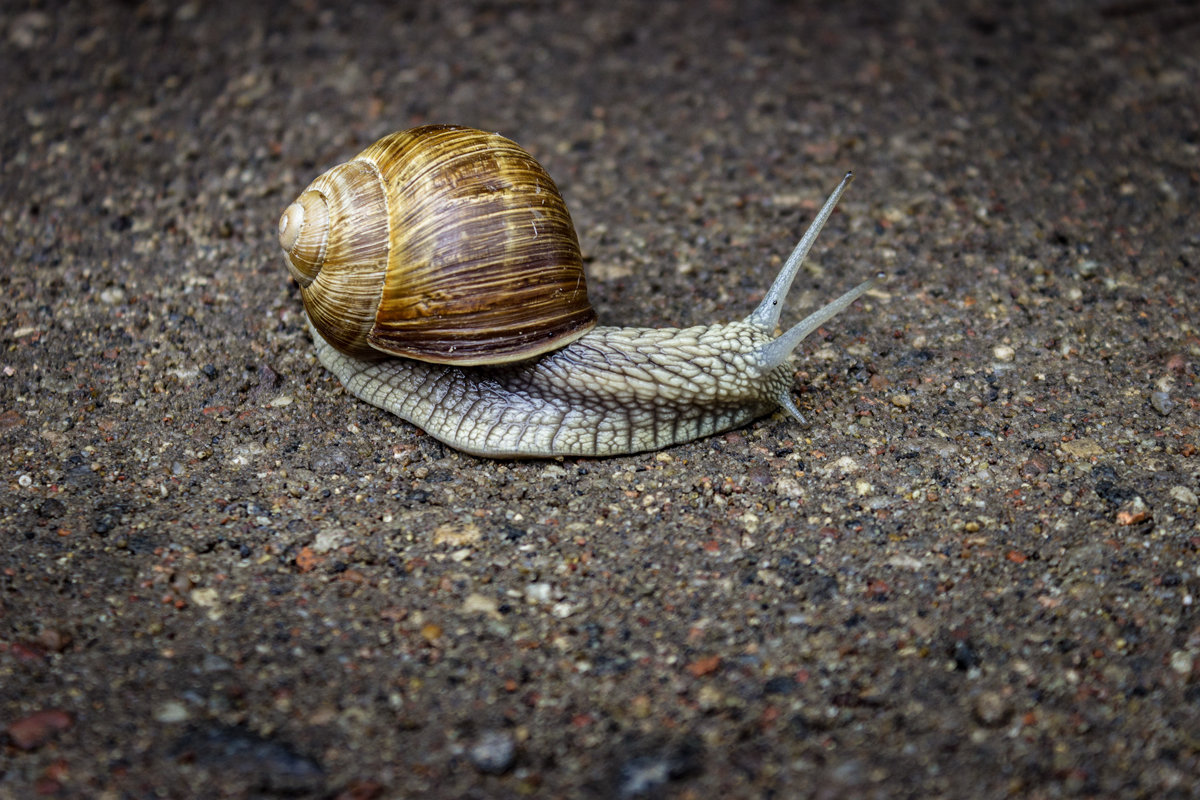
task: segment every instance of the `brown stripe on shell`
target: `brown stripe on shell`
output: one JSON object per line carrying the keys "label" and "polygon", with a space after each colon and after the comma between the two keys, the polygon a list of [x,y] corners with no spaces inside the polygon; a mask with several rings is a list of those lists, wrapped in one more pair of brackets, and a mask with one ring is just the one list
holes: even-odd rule
{"label": "brown stripe on shell", "polygon": [[390,232],[391,260],[370,342],[378,350],[434,362],[467,364],[504,362],[532,357],[574,340],[595,325],[595,314],[588,302],[581,257],[571,218],[552,179],[526,151],[502,136],[451,126],[428,126],[385,137],[359,156],[377,165],[388,192],[393,217]]}
{"label": "brown stripe on shell", "polygon": [[326,197],[328,212],[328,237],[323,264],[311,283],[302,289],[302,296],[309,316],[328,341],[344,353],[366,358],[377,352],[367,343],[368,335],[374,326],[377,307],[387,269],[388,249],[388,224],[387,201],[382,183],[373,163],[355,160],[335,167],[317,178],[308,190]]}

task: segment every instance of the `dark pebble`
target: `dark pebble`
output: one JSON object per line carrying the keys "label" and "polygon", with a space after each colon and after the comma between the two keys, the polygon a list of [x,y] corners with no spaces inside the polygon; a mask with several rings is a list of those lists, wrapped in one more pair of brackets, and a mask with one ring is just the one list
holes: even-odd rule
{"label": "dark pebble", "polygon": [[686,741],[681,743],[666,745],[651,752],[630,757],[619,764],[616,777],[615,795],[620,798],[662,797],[665,785],[698,774],[702,771],[702,752],[694,742]]}
{"label": "dark pebble", "polygon": [[798,685],[797,681],[790,676],[783,675],[770,678],[764,683],[763,690],[766,695],[787,695],[793,693],[796,689]]}
{"label": "dark pebble", "polygon": [[252,777],[259,788],[290,793],[307,791],[316,787],[324,776],[323,768],[314,760],[297,752],[290,744],[273,738],[266,738],[244,728],[236,726],[212,725],[191,729],[177,740],[172,751],[175,757],[209,769],[240,773]]}
{"label": "dark pebble", "polygon": [[65,504],[60,500],[56,498],[48,498],[39,505],[37,510],[39,517],[47,519],[55,519],[62,516],[66,509]]}
{"label": "dark pebble", "polygon": [[516,744],[514,738],[509,732],[500,730],[490,730],[484,732],[470,748],[468,754],[471,762],[479,771],[489,774],[502,774],[510,769],[515,761],[516,753]]}

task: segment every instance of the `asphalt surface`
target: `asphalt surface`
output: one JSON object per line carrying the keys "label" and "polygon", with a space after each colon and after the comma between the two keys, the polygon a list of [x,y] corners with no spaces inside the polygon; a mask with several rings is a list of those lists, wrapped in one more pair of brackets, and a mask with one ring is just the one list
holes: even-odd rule
{"label": "asphalt surface", "polygon": [[[493,3],[360,4],[341,12],[319,3],[11,3],[0,9],[0,311],[0,797],[1033,797],[1200,797],[1200,394],[1200,215],[1200,10],[1194,2],[1015,2],[1011,3]],[[315,362],[298,297],[274,241],[278,213],[317,174],[392,130],[447,121],[503,132],[535,154],[561,186],[580,233],[594,306],[604,324],[686,326],[748,314],[819,204],[847,168],[857,177],[792,291],[785,324],[879,270],[887,280],[800,347],[795,394],[809,427],[778,413],[737,431],[655,453],[599,460],[493,461],[465,456],[350,396]]]}

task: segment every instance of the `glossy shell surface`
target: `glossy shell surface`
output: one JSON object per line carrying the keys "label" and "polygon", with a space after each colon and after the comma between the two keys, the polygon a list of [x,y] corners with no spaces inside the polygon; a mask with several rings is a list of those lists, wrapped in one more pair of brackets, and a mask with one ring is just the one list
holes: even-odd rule
{"label": "glossy shell surface", "polygon": [[282,215],[278,232],[290,271],[300,285],[305,306],[314,325],[334,347],[356,358],[388,353],[437,363],[476,364],[509,362],[529,358],[565,345],[595,325],[595,315],[588,301],[581,256],[570,216],[553,180],[527,152],[503,136],[455,126],[433,125],[393,134],[378,141],[351,160],[320,175]]}

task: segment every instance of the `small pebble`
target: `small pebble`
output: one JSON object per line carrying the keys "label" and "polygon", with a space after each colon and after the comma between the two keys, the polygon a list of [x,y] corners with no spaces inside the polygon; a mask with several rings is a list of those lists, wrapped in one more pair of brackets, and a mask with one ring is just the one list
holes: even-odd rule
{"label": "small pebble", "polygon": [[1190,676],[1194,667],[1194,658],[1190,652],[1183,650],[1178,650],[1173,652],[1170,656],[1169,662],[1172,670],[1178,674],[1185,677]]}
{"label": "small pebble", "polygon": [[668,796],[665,785],[700,771],[703,765],[702,754],[684,743],[675,747],[666,747],[654,752],[632,757],[620,764],[614,791],[607,794],[619,798],[654,798]]}
{"label": "small pebble", "polygon": [[258,734],[244,727],[201,721],[187,726],[170,747],[171,751],[187,758],[189,763],[208,770],[219,770],[220,774],[239,777],[252,776],[260,787],[270,787],[271,791],[257,793],[252,796],[318,796],[317,786],[325,776],[320,763],[300,753],[287,740]]}
{"label": "small pebble", "polygon": [[973,711],[975,717],[980,723],[989,727],[1003,725],[1011,715],[1011,709],[1001,694],[994,691],[983,691],[975,700]]}
{"label": "small pebble", "polygon": [[1151,518],[1150,510],[1140,496],[1134,496],[1129,502],[1122,506],[1117,513],[1116,520],[1119,525],[1126,526],[1138,524]]}
{"label": "small pebble", "polygon": [[[833,783],[840,788],[861,786],[868,781],[868,772],[866,763],[861,759],[850,758],[838,764],[829,772],[829,776]],[[857,794],[856,792],[845,792],[844,794]],[[839,790],[838,794],[843,794]]]}
{"label": "small pebble", "polygon": [[432,536],[434,545],[447,545],[458,548],[476,545],[482,541],[482,532],[479,526],[472,522],[456,522],[441,523],[435,530]]}
{"label": "small pebble", "polygon": [[72,727],[73,720],[70,714],[62,710],[52,709],[36,712],[10,724],[7,729],[7,734],[13,745],[22,750],[33,750],[50,741],[55,735]]}
{"label": "small pebble", "polygon": [[210,673],[225,671],[232,669],[231,663],[225,659],[213,653],[208,653],[202,658],[201,665],[202,671]]}
{"label": "small pebble", "polygon": [[1015,350],[1013,347],[1005,345],[998,345],[993,350],[993,355],[997,361],[1007,363],[1012,362],[1015,358]]}
{"label": "small pebble", "polygon": [[1174,401],[1170,399],[1169,394],[1164,391],[1156,391],[1151,393],[1150,400],[1151,405],[1160,415],[1165,416],[1169,415],[1176,405]]}
{"label": "small pebble", "polygon": [[770,678],[763,684],[763,693],[769,695],[773,694],[778,695],[787,695],[796,691],[799,686],[798,682],[792,677],[788,675],[781,675]]}
{"label": "small pebble", "polygon": [[1021,476],[1025,478],[1034,478],[1046,472],[1048,467],[1044,460],[1037,458],[1032,458],[1023,462],[1020,471]]}
{"label": "small pebble", "polygon": [[500,730],[490,730],[484,732],[470,748],[468,754],[470,761],[479,771],[489,774],[501,774],[509,770],[515,761],[516,751],[516,742],[510,733]]}
{"label": "small pebble", "polygon": [[[23,50],[31,49],[36,45],[40,34],[52,27],[52,21],[49,15],[40,11],[29,11],[11,17],[9,36],[9,41],[14,45]],[[30,114],[35,109],[30,109],[26,111],[27,122]]]}
{"label": "small pebble", "polygon": [[101,291],[99,296],[102,302],[108,305],[115,305],[123,303],[126,298],[124,290],[118,287],[110,287]]}
{"label": "small pebble", "polygon": [[62,652],[72,642],[72,636],[68,633],[52,628],[46,628],[39,632],[36,638],[38,643],[49,652]]}
{"label": "small pebble", "polygon": [[154,710],[154,719],[161,723],[177,723],[186,721],[190,718],[190,714],[186,706],[182,703],[178,701],[167,701]]}
{"label": "small pebble", "polygon": [[899,408],[907,408],[911,406],[912,400],[910,396],[906,394],[899,394],[894,396],[890,399],[893,405]]}
{"label": "small pebble", "polygon": [[1070,456],[1079,459],[1088,459],[1104,455],[1104,450],[1096,440],[1087,437],[1064,442],[1060,446],[1062,450]]}
{"label": "small pebble", "polygon": [[1170,489],[1169,494],[1171,498],[1184,505],[1194,507],[1200,504],[1200,499],[1194,491],[1187,487],[1182,485],[1176,485]]}
{"label": "small pebble", "polygon": [[724,700],[724,696],[716,687],[706,684],[700,688],[696,699],[698,707],[703,711],[707,712],[719,708]]}
{"label": "small pebble", "polygon": [[471,593],[464,601],[462,608],[463,613],[481,613],[496,619],[500,619],[499,604],[495,598],[476,593]]}

